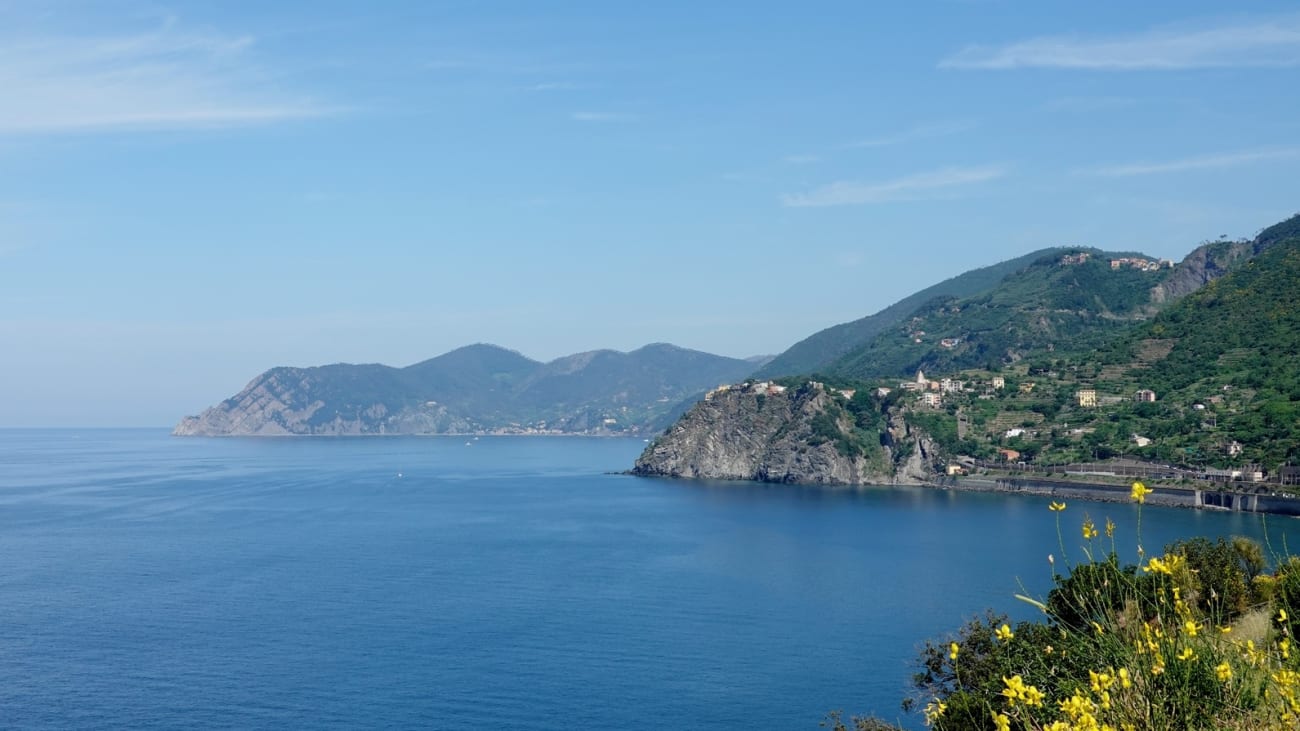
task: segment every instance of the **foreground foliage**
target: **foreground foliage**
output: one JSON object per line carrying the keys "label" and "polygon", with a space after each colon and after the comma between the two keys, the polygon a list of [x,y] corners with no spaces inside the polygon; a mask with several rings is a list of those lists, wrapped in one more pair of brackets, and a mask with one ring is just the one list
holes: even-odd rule
{"label": "foreground foliage", "polygon": [[[926,724],[937,729],[1064,731],[1222,729],[1290,729],[1300,727],[1300,648],[1293,643],[1300,609],[1300,559],[1281,558],[1272,572],[1265,571],[1265,553],[1258,543],[1242,538],[1212,541],[1201,538],[1171,544],[1158,556],[1145,555],[1138,535],[1137,564],[1121,564],[1112,523],[1099,527],[1086,517],[1079,527],[1086,542],[1085,561],[1055,576],[1055,586],[1044,602],[1020,596],[1044,612],[1041,620],[1010,625],[1005,617],[992,614],[970,621],[951,641],[928,643],[920,655],[921,671],[913,678],[922,697],[903,706],[921,706]],[[876,720],[830,716],[825,724],[837,730],[893,728]],[[1051,504],[1060,531],[1066,515],[1064,502]],[[1147,491],[1141,483],[1133,484],[1133,499],[1141,504]]]}

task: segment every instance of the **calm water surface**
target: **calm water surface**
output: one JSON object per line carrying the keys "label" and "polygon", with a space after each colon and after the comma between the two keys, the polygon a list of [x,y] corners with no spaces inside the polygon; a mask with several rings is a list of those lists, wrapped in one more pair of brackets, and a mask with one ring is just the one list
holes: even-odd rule
{"label": "calm water surface", "polygon": [[[898,712],[919,643],[952,630],[987,606],[1028,619],[1034,610],[1011,598],[1017,592],[1045,593],[1051,582],[1046,556],[1078,559],[1081,514],[1116,519],[1124,556],[1133,552],[1133,506],[1072,503],[1064,515],[1066,557],[1062,557],[1046,499],[911,489],[881,489],[854,493],[771,486],[663,481],[604,474],[628,467],[644,445],[640,440],[485,438],[242,440],[174,439],[157,430],[0,431],[0,726],[8,728],[484,728],[815,729],[826,711],[838,707],[918,724]],[[1142,524],[1147,549],[1190,535],[1264,534],[1258,518],[1147,507]],[[1267,530],[1276,548],[1300,538],[1293,520],[1272,518]]]}

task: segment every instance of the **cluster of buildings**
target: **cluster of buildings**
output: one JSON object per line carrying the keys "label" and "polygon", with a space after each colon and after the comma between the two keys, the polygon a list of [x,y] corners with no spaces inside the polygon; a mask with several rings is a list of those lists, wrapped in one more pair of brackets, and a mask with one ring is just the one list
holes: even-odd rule
{"label": "cluster of buildings", "polygon": [[[1121,257],[1114,259],[1110,259],[1109,263],[1112,270],[1118,270],[1125,267],[1129,267],[1143,271],[1156,271],[1162,268],[1171,268],[1176,264],[1170,259],[1152,260],[1140,257]],[[1059,261],[1060,265],[1065,266],[1081,265],[1090,260],[1091,255],[1088,251],[1063,255]]]}
{"label": "cluster of buildings", "polygon": [[[788,387],[769,381],[748,381],[743,383],[734,385],[730,384],[723,384],[707,392],[704,397],[706,401],[711,400],[719,394],[735,391],[748,394],[767,395],[778,395],[783,394],[787,391]],[[856,389],[837,389],[836,393],[847,399],[852,399],[856,393]],[[809,381],[808,386],[819,389],[825,389],[825,384],[815,381]],[[890,391],[885,389],[886,394]]]}
{"label": "cluster of buildings", "polygon": [[724,384],[707,392],[704,397],[706,401],[711,400],[717,395],[735,390],[745,393],[768,395],[777,395],[785,392],[788,387],[768,381],[755,382],[749,381],[744,383],[735,385],[729,384]]}
{"label": "cluster of buildings", "polygon": [[[1077,390],[1075,395],[1078,406],[1084,408],[1095,408],[1099,406],[1119,403],[1124,401],[1123,397],[1111,396],[1099,396],[1096,389],[1089,388]],[[1133,395],[1132,400],[1141,403],[1156,402],[1156,393],[1149,389],[1140,389]]]}
{"label": "cluster of buildings", "polygon": [[[924,406],[939,407],[943,402],[943,395],[961,393],[968,390],[968,382],[949,378],[937,380],[929,380],[922,371],[918,370],[915,379],[900,383],[900,389],[911,392],[920,392],[919,400]],[[994,376],[990,385],[995,390],[1005,388],[1005,379],[1001,376]],[[887,395],[891,389],[876,389],[879,396]]]}
{"label": "cluster of buildings", "polygon": [[1111,259],[1109,263],[1112,270],[1117,270],[1124,267],[1128,267],[1144,271],[1156,271],[1162,268],[1172,268],[1174,264],[1173,260],[1164,259],[1156,261],[1138,257],[1121,257],[1123,258]]}

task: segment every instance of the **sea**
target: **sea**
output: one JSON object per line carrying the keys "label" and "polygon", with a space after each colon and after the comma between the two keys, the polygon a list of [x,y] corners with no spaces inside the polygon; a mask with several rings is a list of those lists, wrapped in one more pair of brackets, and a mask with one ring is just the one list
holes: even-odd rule
{"label": "sea", "polygon": [[[115,729],[817,729],[830,710],[873,715],[917,729],[920,719],[900,709],[923,642],[943,639],[988,609],[1029,620],[1039,611],[1014,595],[1045,596],[1055,572],[1087,558],[1079,525],[1085,517],[1116,522],[1116,550],[1128,561],[1180,537],[1246,535],[1266,540],[1275,554],[1300,541],[1300,524],[1289,518],[1144,507],[1139,540],[1135,505],[1071,502],[1063,513],[1050,512],[1047,498],[921,488],[817,489],[783,485],[665,480],[623,475],[646,444],[640,439],[508,437],[201,439],[147,430],[0,430],[0,728]],[[1111,548],[1103,535],[1091,550],[1099,557]]]}

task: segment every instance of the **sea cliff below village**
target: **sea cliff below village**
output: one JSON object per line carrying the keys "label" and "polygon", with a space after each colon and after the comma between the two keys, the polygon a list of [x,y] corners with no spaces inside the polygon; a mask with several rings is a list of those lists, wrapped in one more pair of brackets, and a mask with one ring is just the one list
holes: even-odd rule
{"label": "sea cliff below village", "polygon": [[[898,411],[884,406],[879,413],[878,431],[863,431],[864,412],[852,413],[854,392],[834,389],[812,380],[798,386],[753,381],[715,389],[644,449],[629,474],[687,479],[760,482],[856,489],[895,485],[914,485],[949,490],[1026,494],[1102,502],[1128,502],[1131,482],[1116,475],[1115,481],[987,472],[979,474],[945,475],[941,459],[928,435],[908,424]],[[1300,515],[1300,499],[1272,490],[1269,486],[1177,485],[1149,481],[1148,504],[1184,508],[1291,515]]]}
{"label": "sea cliff below village", "polygon": [[795,387],[768,382],[753,382],[716,388],[648,446],[631,470],[634,475],[845,486],[892,484],[926,484],[933,476],[934,447],[924,435],[911,429],[896,413],[881,412],[865,415],[878,420],[878,427],[866,431],[857,425],[863,414],[855,414],[849,407],[853,392],[839,391],[812,380]]}

